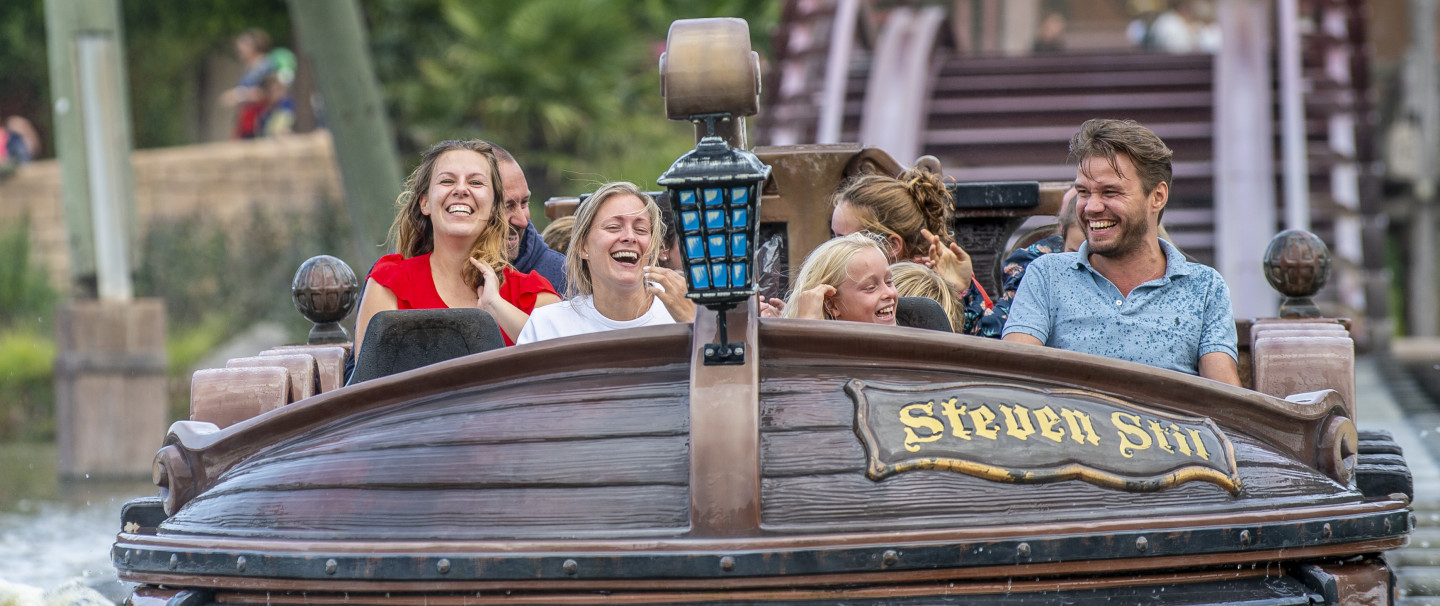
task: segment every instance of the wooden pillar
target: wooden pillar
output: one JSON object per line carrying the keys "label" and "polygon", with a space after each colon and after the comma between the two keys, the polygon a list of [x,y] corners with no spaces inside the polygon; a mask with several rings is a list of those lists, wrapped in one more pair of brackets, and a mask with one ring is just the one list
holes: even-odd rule
{"label": "wooden pillar", "polygon": [[134,253],[134,188],[130,160],[132,145],[123,41],[118,0],[49,0],[45,2],[47,37],[57,153],[62,170],[62,192],[73,281],[77,294],[101,296],[112,301],[128,300],[132,295],[130,275]]}
{"label": "wooden pillar", "polygon": [[394,215],[393,204],[400,191],[402,176],[378,83],[375,77],[357,2],[353,0],[290,0],[289,9],[304,48],[311,60],[324,101],[327,124],[331,134],[359,247],[359,261],[351,266],[368,268],[384,251],[382,247]]}
{"label": "wooden pillar", "polygon": [[1261,259],[1276,230],[1276,210],[1270,50],[1270,2],[1266,0],[1220,0],[1218,17],[1225,43],[1215,57],[1215,141],[1214,166],[1216,266],[1229,285],[1235,317],[1245,318],[1274,316],[1277,309],[1276,293],[1269,287],[1262,270]]}
{"label": "wooden pillar", "polygon": [[163,443],[169,422],[166,371],[164,304],[159,299],[139,299],[123,302],[93,300],[73,302],[56,311],[58,353],[55,370],[58,471],[63,478],[129,478],[150,476],[153,459]]}

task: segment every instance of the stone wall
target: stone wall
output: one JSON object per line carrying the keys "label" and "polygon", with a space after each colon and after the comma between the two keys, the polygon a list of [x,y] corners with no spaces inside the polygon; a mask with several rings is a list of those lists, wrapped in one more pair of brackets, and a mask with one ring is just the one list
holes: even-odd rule
{"label": "stone wall", "polygon": [[[135,151],[132,156],[136,196],[137,228],[141,235],[155,221],[195,216],[232,225],[248,220],[254,207],[274,216],[315,209],[324,201],[343,202],[343,192],[328,130],[290,136]],[[11,178],[0,180],[0,225],[12,225],[28,213],[30,220],[32,260],[48,270],[54,284],[64,292],[69,292],[70,256],[63,213],[61,171],[57,160],[46,160],[23,165]]]}

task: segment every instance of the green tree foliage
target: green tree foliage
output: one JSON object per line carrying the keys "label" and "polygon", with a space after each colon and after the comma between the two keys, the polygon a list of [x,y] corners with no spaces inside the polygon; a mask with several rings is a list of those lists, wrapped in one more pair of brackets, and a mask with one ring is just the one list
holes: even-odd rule
{"label": "green tree foliage", "polygon": [[48,64],[46,60],[46,43],[44,25],[43,0],[5,0],[0,9],[0,116],[21,115],[29,119],[43,132],[48,132],[51,120],[48,98]]}
{"label": "green tree foliage", "polygon": [[691,126],[665,121],[656,66],[671,20],[712,16],[740,16],[749,19],[755,46],[763,50],[779,3],[755,1],[701,2],[532,0],[520,3],[497,0],[432,0],[418,3],[378,0],[369,4],[379,72],[404,140],[401,149],[412,153],[441,138],[476,137],[492,140],[511,150],[526,168],[535,199],[584,192],[607,180],[626,179],[648,186],[679,155],[694,144]]}

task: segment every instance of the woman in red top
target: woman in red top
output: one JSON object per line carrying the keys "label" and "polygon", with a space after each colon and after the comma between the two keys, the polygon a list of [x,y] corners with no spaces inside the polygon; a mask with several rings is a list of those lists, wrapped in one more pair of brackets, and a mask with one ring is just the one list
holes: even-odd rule
{"label": "woman in red top", "polygon": [[560,301],[551,284],[537,273],[520,274],[510,266],[505,245],[509,228],[499,201],[503,187],[491,144],[481,141],[444,141],[426,151],[396,202],[401,208],[389,232],[398,252],[379,259],[368,277],[356,323],[356,349],[363,345],[364,333],[373,314],[383,310],[464,307],[481,307],[497,321],[509,346],[524,326],[533,308]]}

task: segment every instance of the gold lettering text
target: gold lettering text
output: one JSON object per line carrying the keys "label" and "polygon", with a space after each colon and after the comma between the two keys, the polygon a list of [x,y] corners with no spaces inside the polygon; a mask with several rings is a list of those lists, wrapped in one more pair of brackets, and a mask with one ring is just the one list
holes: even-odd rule
{"label": "gold lettering text", "polygon": [[968,412],[973,422],[975,434],[996,441],[999,427],[990,425],[996,418],[994,412],[990,410],[988,406],[982,405]]}
{"label": "gold lettering text", "polygon": [[1035,430],[1029,416],[1029,410],[1017,404],[1012,407],[1003,405],[998,406],[1004,416],[1007,427],[1007,434],[1023,441],[1030,435],[1034,434]]}
{"label": "gold lettering text", "polygon": [[1171,423],[1168,427],[1170,434],[1174,436],[1177,448],[1182,455],[1190,456],[1192,452],[1188,444],[1188,441],[1177,425]]}
{"label": "gold lettering text", "polygon": [[1186,430],[1190,435],[1195,447],[1195,451],[1196,455],[1207,461],[1209,461],[1208,452],[1203,443],[1202,436],[1197,430],[1187,428]]}
{"label": "gold lettering text", "polygon": [[952,397],[948,400],[941,403],[941,410],[950,423],[952,434],[956,437],[967,440],[971,440],[971,433],[965,426],[963,422],[963,416],[967,411],[967,405],[962,405],[957,409],[955,406],[958,400]]}
{"label": "gold lettering text", "polygon": [[1112,413],[1111,419],[1118,431],[1120,442],[1119,450],[1121,455],[1126,458],[1133,458],[1134,452],[1140,450],[1148,449],[1152,443],[1150,436],[1140,427],[1141,420],[1139,416],[1118,411]]}
{"label": "gold lettering text", "polygon": [[1048,405],[1035,411],[1035,416],[1039,426],[1039,434],[1057,443],[1061,443],[1065,435],[1063,430],[1055,427],[1061,423],[1060,417]]}
{"label": "gold lettering text", "polygon": [[[907,451],[912,452],[918,452],[921,443],[932,442],[942,437],[944,429],[944,424],[933,416],[933,402],[909,404],[899,410],[899,419],[905,426],[906,439],[904,444]],[[923,436],[917,434],[916,429],[925,429],[927,434]],[[923,413],[923,416],[918,416],[916,412]]]}
{"label": "gold lettering text", "polygon": [[1148,426],[1156,439],[1156,442],[1160,449],[1170,453],[1175,453],[1175,448],[1171,447],[1167,438],[1165,431],[1157,421],[1153,420],[1147,420]]}
{"label": "gold lettering text", "polygon": [[1089,416],[1085,413],[1062,407],[1061,414],[1066,420],[1071,432],[1072,439],[1078,443],[1084,443],[1088,441],[1091,445],[1099,444],[1099,438],[1094,431]]}

